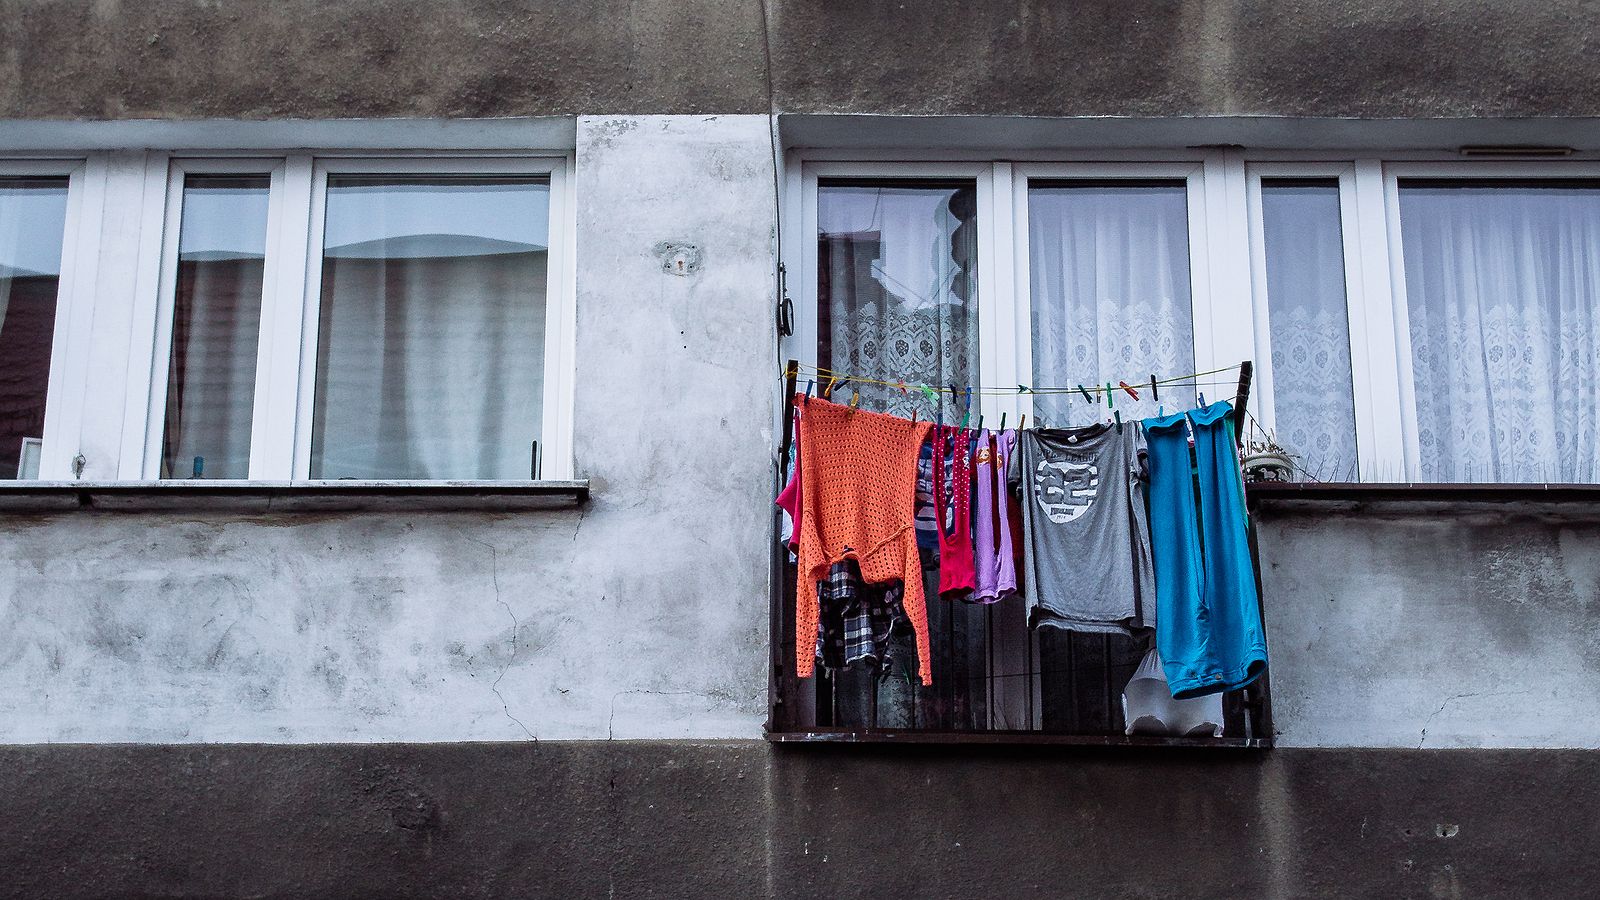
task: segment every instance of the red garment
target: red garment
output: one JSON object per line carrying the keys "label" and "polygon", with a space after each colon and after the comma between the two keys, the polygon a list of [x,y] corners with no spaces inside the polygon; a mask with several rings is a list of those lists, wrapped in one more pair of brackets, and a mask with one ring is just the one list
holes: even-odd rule
{"label": "red garment", "polygon": [[848,557],[858,560],[864,582],[878,584],[897,580],[903,582],[903,607],[916,635],[920,680],[931,685],[931,650],[920,560],[916,540],[914,511],[918,456],[931,425],[796,395],[796,403],[801,409],[800,427],[801,501],[799,526],[799,582],[796,592],[796,665],[799,678],[813,675],[819,614],[817,585],[833,564]]}
{"label": "red garment", "polygon": [[795,436],[793,450],[794,454],[794,466],[789,480],[775,501],[776,505],[790,516],[791,523],[791,533],[788,543],[790,550],[797,548],[800,534],[801,512],[801,472],[799,446],[799,431],[797,426],[793,432]]}
{"label": "red garment", "polygon": [[[970,433],[964,429],[940,426],[935,428],[934,461],[937,470],[934,477],[935,506],[939,532],[939,593],[945,599],[964,599],[976,589],[975,555],[970,518],[972,457]],[[952,497],[945,497],[943,471],[947,446],[951,457]],[[953,518],[947,511],[953,506]],[[949,529],[944,528],[947,521],[951,524]]]}

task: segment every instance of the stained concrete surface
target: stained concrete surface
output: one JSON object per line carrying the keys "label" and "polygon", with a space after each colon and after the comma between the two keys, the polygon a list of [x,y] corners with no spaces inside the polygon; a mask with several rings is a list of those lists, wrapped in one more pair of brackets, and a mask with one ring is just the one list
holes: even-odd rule
{"label": "stained concrete surface", "polygon": [[1516,747],[1600,747],[1600,527],[1600,515],[1591,504],[1488,503],[1374,504],[1352,509],[1323,503],[1263,503],[1256,513],[1272,672],[1273,718],[1282,744],[1295,746]]}
{"label": "stained concrete surface", "polygon": [[787,112],[1083,116],[1548,117],[1600,115],[1600,86],[1591,36],[1600,26],[1600,7],[1577,0],[1463,0],[1378,4],[1345,0],[1255,0],[926,3],[762,0],[605,0],[579,5],[548,0],[291,0],[219,3],[183,0],[0,0],[5,49],[0,55],[0,119],[483,117],[565,114],[766,112],[769,57],[774,108]]}
{"label": "stained concrete surface", "polygon": [[73,746],[0,748],[0,789],[9,813],[0,822],[0,895],[36,897],[839,897],[1419,897],[1586,897],[1600,872],[1600,861],[1580,850],[1599,840],[1600,762],[1593,753],[1566,751],[1074,751],[1057,748],[771,748],[757,741],[338,746]]}

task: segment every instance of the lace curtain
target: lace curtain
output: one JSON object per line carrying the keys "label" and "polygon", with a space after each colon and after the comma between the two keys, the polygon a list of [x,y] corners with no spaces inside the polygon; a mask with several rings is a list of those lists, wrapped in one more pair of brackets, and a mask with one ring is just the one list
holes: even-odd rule
{"label": "lace curtain", "polygon": [[[820,366],[878,380],[937,385],[977,386],[977,277],[975,197],[973,187],[824,185],[819,188],[819,300],[818,357]],[[932,420],[938,411],[922,392],[851,383],[837,399],[859,389],[863,408]],[[959,403],[942,394],[945,418],[959,416]]]}
{"label": "lace curtain", "polygon": [[[1185,187],[1181,183],[1121,185],[1090,184],[1036,186],[1028,190],[1034,384],[1048,386],[1094,385],[1126,378],[1162,377],[1194,371]],[[1035,414],[1052,426],[1085,424],[1105,415],[1103,403],[1092,406],[1077,394],[1035,396]],[[1127,419],[1155,415],[1159,404],[1143,391],[1139,402],[1120,394],[1115,406]],[[1163,388],[1160,403],[1173,411],[1195,401],[1194,387]]]}
{"label": "lace curtain", "polygon": [[1422,478],[1428,481],[1524,482],[1594,482],[1600,479],[1597,414],[1600,410],[1600,189],[1575,187],[1449,186],[1401,183],[1400,208]]}
{"label": "lace curtain", "polygon": [[1318,481],[1357,481],[1357,452],[1338,183],[1331,180],[1325,184],[1263,184],[1261,192],[1276,438],[1306,475]]}

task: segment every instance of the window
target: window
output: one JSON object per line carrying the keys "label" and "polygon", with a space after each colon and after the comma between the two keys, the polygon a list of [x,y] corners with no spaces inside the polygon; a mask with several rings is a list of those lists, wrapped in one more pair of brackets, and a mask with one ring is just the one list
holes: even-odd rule
{"label": "window", "polygon": [[[929,384],[972,384],[977,362],[978,259],[975,184],[969,181],[917,182],[824,181],[818,188],[817,277],[817,358],[821,366],[884,380],[908,379]],[[869,406],[908,415],[914,408],[927,418],[936,414],[926,396],[905,394],[879,385],[860,385]]]}
{"label": "window", "polygon": [[1273,391],[1272,404],[1278,440],[1295,450],[1302,475],[1321,481],[1357,481],[1356,438],[1345,269],[1338,179],[1263,179],[1259,188],[1261,253],[1263,257]]}
{"label": "window", "polygon": [[1397,184],[1421,479],[1429,481],[1600,482],[1600,446],[1596,418],[1600,411],[1600,181],[1486,181],[1401,178]]}
{"label": "window", "polygon": [[[1003,414],[1056,424],[1104,418],[1108,410],[1076,393],[1007,393],[997,387],[1098,385],[1217,370],[1251,359],[1257,371],[1248,437],[1287,449],[1302,481],[1600,482],[1597,310],[1600,306],[1600,163],[1584,160],[1532,163],[1381,158],[1207,150],[1056,159],[940,162],[847,161],[821,151],[795,155],[791,197],[811,246],[789,243],[790,271],[809,271],[790,348],[798,360],[882,380],[988,387],[972,409],[993,424]],[[1231,372],[1118,400],[1124,417],[1231,394]],[[864,386],[860,398],[869,407],[900,410],[927,400]]]}
{"label": "window", "polygon": [[264,288],[270,175],[185,174],[182,179],[181,214],[172,309],[160,467],[160,477],[248,478],[261,311]]}
{"label": "window", "polygon": [[44,429],[62,263],[62,251],[70,179],[65,176],[0,176],[0,479],[37,478]]}
{"label": "window", "polygon": [[149,178],[165,179],[160,235],[160,276],[144,316],[136,315],[132,372],[142,371],[141,353],[149,358],[149,384],[129,384],[126,435],[143,435],[142,446],[123,445],[123,476],[154,479],[365,480],[515,480],[570,477],[571,293],[565,235],[564,161],[558,159],[293,157],[151,160]]}
{"label": "window", "polygon": [[535,477],[543,391],[543,355],[548,277],[549,183],[544,177],[329,174],[327,181],[310,457],[310,478],[511,479]]}
{"label": "window", "polygon": [[[1028,236],[1032,363],[1028,385],[1102,384],[1104,376],[1143,373],[1175,374],[1195,371],[1188,235],[1187,184],[1181,180],[1145,181],[1037,180],[1028,183]],[[1042,395],[1034,402],[1034,414],[1050,424],[1067,424],[1082,418],[1076,396]],[[1127,414],[1156,413],[1155,401],[1147,396]],[[1169,401],[1177,406],[1182,388],[1174,387]]]}

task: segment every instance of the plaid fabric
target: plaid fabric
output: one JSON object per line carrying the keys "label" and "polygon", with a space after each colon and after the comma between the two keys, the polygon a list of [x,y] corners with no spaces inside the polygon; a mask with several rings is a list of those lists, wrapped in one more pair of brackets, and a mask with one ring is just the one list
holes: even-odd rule
{"label": "plaid fabric", "polygon": [[858,563],[852,558],[833,564],[826,578],[818,582],[819,620],[816,654],[824,667],[837,669],[863,659],[887,665],[887,646],[897,621],[903,620],[902,594],[903,586],[898,582],[875,585],[865,584],[862,580]]}

